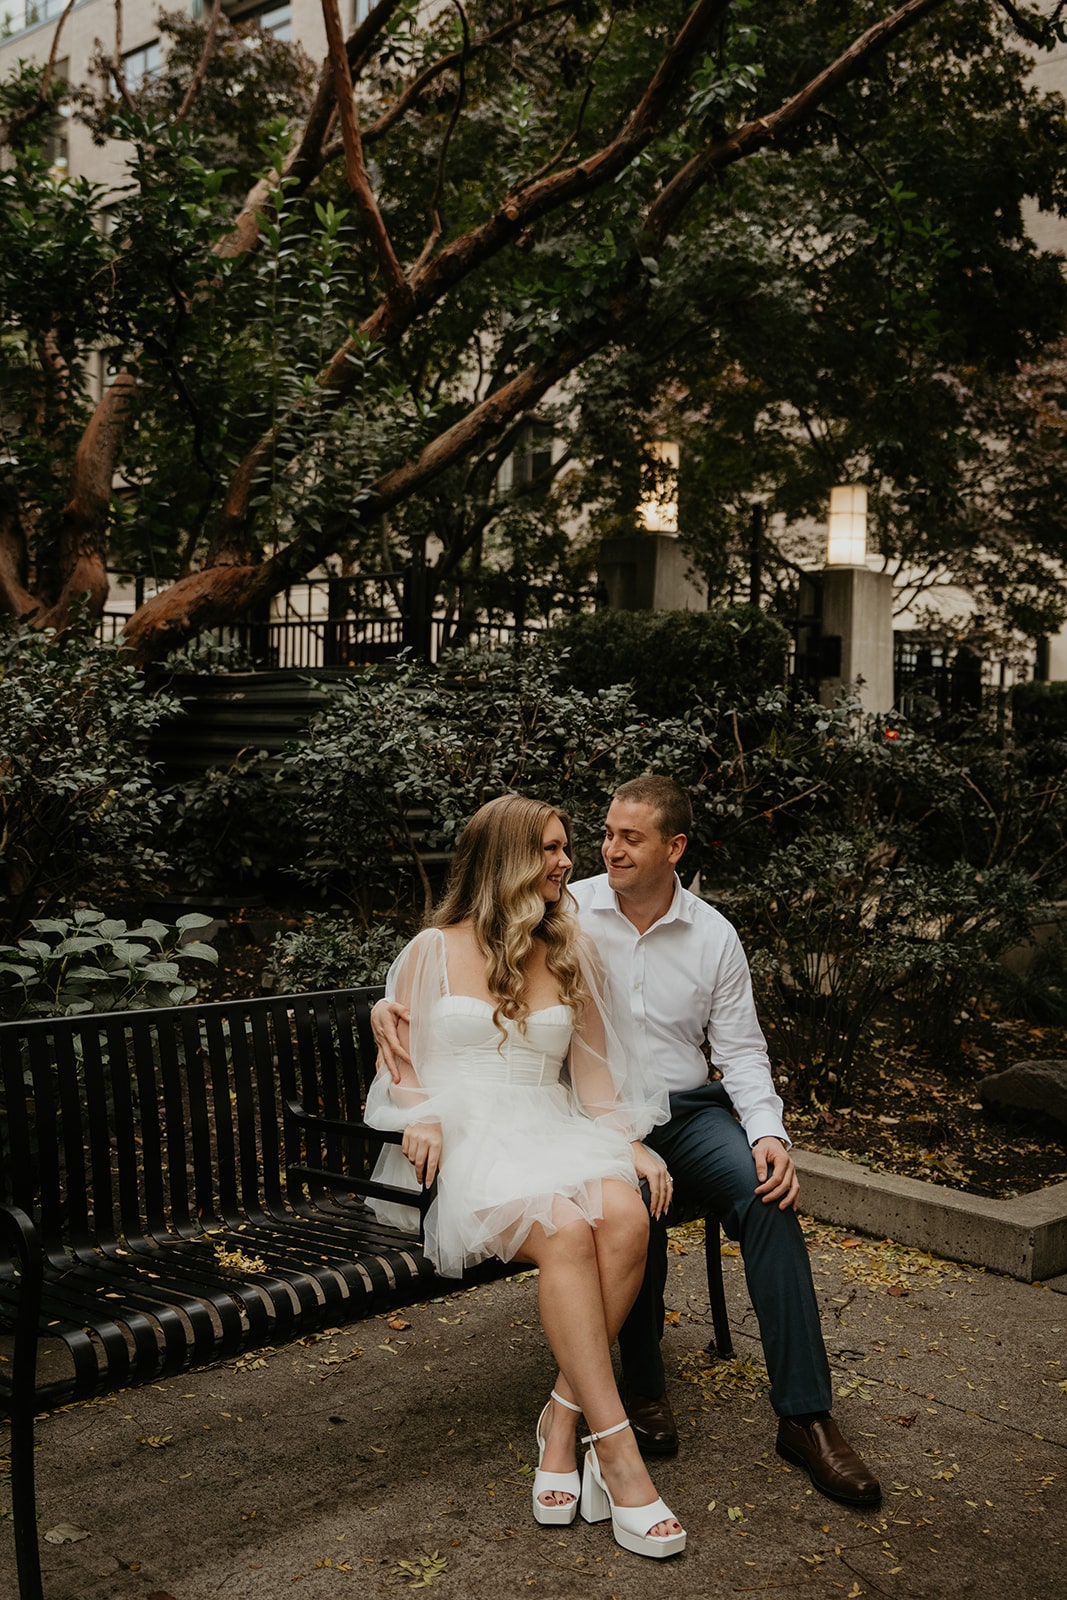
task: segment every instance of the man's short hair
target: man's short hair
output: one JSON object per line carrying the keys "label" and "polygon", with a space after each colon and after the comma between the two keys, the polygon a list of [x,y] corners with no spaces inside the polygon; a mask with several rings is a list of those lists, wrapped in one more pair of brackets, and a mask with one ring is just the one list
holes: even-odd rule
{"label": "man's short hair", "polygon": [[675,780],[662,776],[650,774],[623,783],[614,793],[613,799],[626,803],[650,805],[655,811],[662,836],[668,839],[680,834],[691,837],[693,829],[693,812],[688,794]]}

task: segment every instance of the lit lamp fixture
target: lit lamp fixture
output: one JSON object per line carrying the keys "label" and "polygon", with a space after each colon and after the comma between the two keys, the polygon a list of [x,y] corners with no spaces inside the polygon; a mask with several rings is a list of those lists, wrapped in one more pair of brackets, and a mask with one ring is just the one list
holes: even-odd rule
{"label": "lit lamp fixture", "polygon": [[867,553],[866,527],[867,517],[867,488],[861,485],[835,487],[831,488],[826,563],[832,566],[865,566]]}
{"label": "lit lamp fixture", "polygon": [[654,492],[640,502],[638,509],[639,520],[645,530],[654,533],[677,534],[678,524],[677,481],[680,456],[679,444],[669,441],[655,441],[647,446],[648,454],[659,464]]}

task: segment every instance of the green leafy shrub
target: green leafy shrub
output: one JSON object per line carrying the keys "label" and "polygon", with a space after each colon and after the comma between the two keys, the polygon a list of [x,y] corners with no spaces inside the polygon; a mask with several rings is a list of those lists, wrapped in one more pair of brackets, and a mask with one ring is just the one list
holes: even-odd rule
{"label": "green leafy shrub", "polygon": [[1011,692],[1012,716],[1016,736],[1021,742],[1028,743],[1034,740],[1049,741],[1067,741],[1067,682],[1052,682],[1030,682],[1016,685]]}
{"label": "green leafy shrub", "polygon": [[299,846],[291,831],[289,798],[272,764],[262,752],[242,752],[226,769],[211,769],[171,789],[174,814],[168,842],[171,859],[181,879],[194,887],[237,892],[249,884],[257,884],[289,866]]}
{"label": "green leafy shrub", "polygon": [[1067,928],[1062,922],[1056,932],[1036,949],[1030,962],[1020,972],[1007,969],[1002,972],[997,992],[1000,999],[1013,1016],[1021,1017],[1039,1025],[1063,1027],[1067,1022]]}
{"label": "green leafy shrub", "polygon": [[1035,897],[1029,878],[1005,866],[981,873],[963,861],[941,866],[906,861],[867,832],[803,836],[770,853],[758,877],[730,899],[729,912],[740,928],[748,950],[761,1011],[773,1028],[776,1053],[787,1067],[801,1097],[828,1104],[850,1097],[867,1068],[874,1030],[898,1019],[903,1036],[928,1045],[945,1043],[962,1009],[996,980],[996,959],[1027,932]]}
{"label": "green leafy shrub", "polygon": [[11,945],[0,945],[0,1020],[7,1021],[40,1015],[73,1015],[177,1005],[196,997],[198,986],[183,970],[186,962],[217,964],[217,951],[202,942],[182,942],[190,931],[206,926],[212,919],[198,913],[185,914],[173,926],[149,919],[134,929],[96,909],[77,909],[68,917],[32,920],[32,934]]}
{"label": "green leafy shrub", "polygon": [[298,993],[372,985],[383,982],[390,966],[406,942],[406,935],[387,923],[379,923],[364,934],[358,933],[347,919],[325,916],[309,919],[306,927],[274,936],[269,970],[280,993]]}
{"label": "green leafy shrub", "polygon": [[636,709],[630,690],[617,686],[590,696],[560,683],[551,657],[543,654],[517,659],[508,652],[454,655],[443,671],[416,664],[359,674],[337,686],[335,702],[315,720],[305,741],[292,748],[281,771],[291,793],[294,820],[310,843],[310,855],[302,870],[310,880],[344,893],[368,926],[384,908],[418,920],[432,900],[438,875],[464,822],[486,799],[514,789],[565,807],[575,819],[580,873],[598,870],[602,821],[611,793],[619,782],[649,770],[669,771],[697,790],[707,779],[710,744],[697,717],[654,719]]}
{"label": "green leafy shrub", "polygon": [[117,646],[98,643],[83,624],[60,636],[23,625],[0,626],[0,936],[10,939],[22,931],[30,917],[57,900],[84,897],[146,883],[163,872],[168,864],[156,844],[163,834],[168,805],[155,786],[153,767],[145,753],[145,738],[163,717],[175,715],[179,706],[164,695],[149,696],[142,679]]}
{"label": "green leafy shrub", "polygon": [[709,612],[603,611],[573,615],[555,624],[546,637],[553,650],[568,653],[561,669],[561,681],[589,695],[616,684],[632,683],[635,705],[656,716],[678,716],[700,701],[729,702],[736,706],[748,704],[761,693],[782,685],[790,639],[780,623],[755,607],[737,606]]}

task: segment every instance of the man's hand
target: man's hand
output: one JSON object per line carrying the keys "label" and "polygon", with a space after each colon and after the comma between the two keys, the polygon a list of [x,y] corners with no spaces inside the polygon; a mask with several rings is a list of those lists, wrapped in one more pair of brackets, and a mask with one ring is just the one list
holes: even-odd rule
{"label": "man's hand", "polygon": [[400,1084],[402,1066],[412,1067],[410,1054],[402,1047],[398,1030],[401,1022],[410,1022],[409,1010],[395,1002],[382,998],[371,1009],[370,1016],[371,1028],[378,1047],[377,1064],[387,1069],[394,1083]]}
{"label": "man's hand", "polygon": [[439,1171],[442,1142],[441,1125],[435,1122],[408,1125],[404,1132],[401,1147],[403,1153],[414,1167],[415,1175],[419,1183],[429,1188]]}
{"label": "man's hand", "polygon": [[778,1138],[767,1136],[758,1140],[752,1148],[758,1180],[755,1192],[762,1200],[764,1204],[777,1203],[781,1210],[795,1208],[799,1193],[799,1182],[794,1163],[788,1150]]}

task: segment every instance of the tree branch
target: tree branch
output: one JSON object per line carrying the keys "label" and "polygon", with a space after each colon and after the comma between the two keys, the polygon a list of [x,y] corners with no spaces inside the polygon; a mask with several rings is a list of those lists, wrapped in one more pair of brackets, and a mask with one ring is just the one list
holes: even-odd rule
{"label": "tree branch", "polygon": [[65,7],[58,19],[41,84],[41,94],[42,98],[47,95],[50,89],[61,36],[64,26],[76,0],[67,0]]}
{"label": "tree branch", "polygon": [[648,214],[648,234],[656,241],[664,239],[694,193],[718,171],[768,145],[790,129],[803,123],[831,94],[863,73],[871,59],[902,33],[910,30],[929,13],[946,4],[946,0],[910,0],[892,15],[868,29],[835,60],[775,112],[743,124],[736,132],[699,152],[668,182]]}
{"label": "tree branch", "polygon": [[471,45],[468,19],[460,0],[453,0],[461,21],[464,43],[457,65],[458,81],[456,99],[442,141],[436,172],[435,184],[430,203],[431,230],[414,269],[417,273],[429,258],[442,232],[440,213],[440,198],[443,186],[448,151],[454,129],[465,100],[466,90],[466,63],[469,58]]}
{"label": "tree branch", "polygon": [[[329,408],[340,404],[358,380],[359,365],[350,359],[360,344],[395,346],[410,326],[459,282],[500,251],[536,218],[610,182],[654,136],[659,120],[710,30],[729,4],[729,0],[698,0],[616,138],[586,160],[547,178],[521,194],[511,193],[488,221],[458,238],[407,278],[410,294],[403,299],[386,297],[364,321],[356,334],[341,345],[318,377],[319,402]],[[252,489],[274,457],[280,430],[275,427],[257,441],[237,468],[223,504],[215,550],[230,553],[244,550]]]}
{"label": "tree branch", "polygon": [[122,0],[115,0],[115,38],[111,71],[120,96],[127,110],[133,113],[136,109],[129,90],[122,65],[123,19]]}
{"label": "tree branch", "polygon": [[1058,39],[1054,30],[1062,14],[1067,8],[1067,0],[1059,0],[1051,17],[1043,19],[1038,23],[1023,15],[1017,6],[1010,0],[993,0],[1006,13],[1020,33],[1031,42],[1043,46],[1052,46]]}
{"label": "tree branch", "polygon": [[585,86],[574,127],[554,154],[538,169],[521,183],[520,187],[525,188],[539,180],[556,167],[570,148],[576,143],[582,128],[586,111],[595,87],[592,72],[601,53],[606,47],[614,28],[616,14],[613,10],[608,27],[604,30],[604,35],[588,64],[585,77]]}
{"label": "tree branch", "polygon": [[24,534],[14,504],[0,504],[0,615],[17,617],[26,616],[39,609],[39,602],[23,585],[26,551]]}
{"label": "tree branch", "polygon": [[112,493],[114,464],[128,427],[129,413],[138,382],[129,371],[119,373],[98,404],[78,444],[72,476],[73,494],[63,510],[60,539],[60,568],[64,580],[59,596],[37,619],[41,626],[62,627],[68,619],[73,601],[87,595],[90,609],[99,613],[107,596],[108,584],[103,549]]}
{"label": "tree branch", "polygon": [[[258,241],[260,215],[272,205],[283,179],[289,179],[296,194],[306,189],[322,169],[325,160],[324,147],[336,106],[335,83],[331,60],[328,56],[322,67],[316,94],[297,145],[286,159],[282,171],[269,174],[252,187],[239,210],[233,231],[216,245],[216,253],[229,260],[253,248]],[[380,0],[346,42],[346,53],[351,74],[358,77],[378,38],[404,0]]]}
{"label": "tree branch", "polygon": [[213,0],[208,19],[204,42],[201,55],[174,119],[174,125],[182,124],[189,112],[205,80],[210,63],[216,48],[218,25],[221,13],[221,0]]}
{"label": "tree branch", "polygon": [[[380,138],[402,117],[427,86],[438,76],[461,63],[465,56],[468,60],[519,31],[530,23],[538,21],[558,11],[571,11],[573,0],[553,0],[553,3],[522,13],[489,33],[479,40],[439,58],[423,69],[402,92],[389,109],[364,131],[364,144]],[[333,146],[326,153],[328,158],[337,152],[338,146]]]}
{"label": "tree branch", "polygon": [[349,187],[367,229],[386,284],[386,304],[401,301],[410,293],[367,177],[355,105],[350,65],[343,37],[337,0],[321,0],[328,44],[328,53],[334,80],[334,93],[340,119]]}

